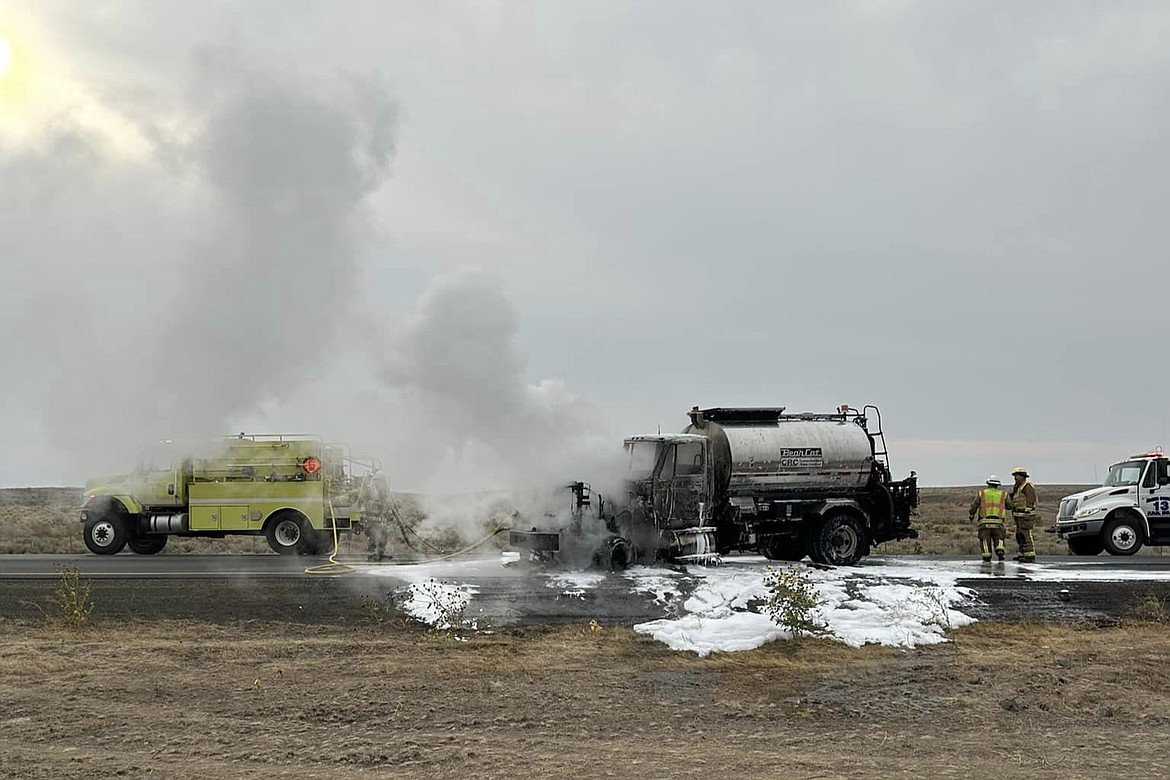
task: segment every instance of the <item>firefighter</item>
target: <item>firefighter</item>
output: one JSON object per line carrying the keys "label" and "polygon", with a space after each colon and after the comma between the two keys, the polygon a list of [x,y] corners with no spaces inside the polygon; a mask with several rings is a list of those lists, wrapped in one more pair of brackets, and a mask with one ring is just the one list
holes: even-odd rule
{"label": "firefighter", "polygon": [[1018,465],[1012,472],[1014,486],[1007,500],[1007,507],[1011,510],[1015,526],[1015,538],[1020,552],[1014,560],[1027,563],[1035,562],[1036,556],[1033,532],[1037,515],[1037,493],[1026,469]]}
{"label": "firefighter", "polygon": [[969,517],[972,522],[978,517],[979,526],[978,535],[981,547],[981,555],[983,562],[990,563],[993,550],[999,561],[1004,561],[1006,533],[1005,527],[1007,494],[1001,487],[1001,482],[997,476],[991,474],[986,481],[986,487],[979,490],[969,509]]}

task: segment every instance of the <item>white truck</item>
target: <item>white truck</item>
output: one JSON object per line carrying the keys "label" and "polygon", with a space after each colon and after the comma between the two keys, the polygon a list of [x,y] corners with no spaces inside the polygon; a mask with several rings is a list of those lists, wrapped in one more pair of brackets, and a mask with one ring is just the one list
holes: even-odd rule
{"label": "white truck", "polygon": [[1127,556],[1135,554],[1144,546],[1170,546],[1170,462],[1160,448],[1134,455],[1111,465],[1103,486],[1062,498],[1055,528],[1058,537],[1067,541],[1071,553],[1078,555],[1096,555],[1105,550],[1112,555]]}

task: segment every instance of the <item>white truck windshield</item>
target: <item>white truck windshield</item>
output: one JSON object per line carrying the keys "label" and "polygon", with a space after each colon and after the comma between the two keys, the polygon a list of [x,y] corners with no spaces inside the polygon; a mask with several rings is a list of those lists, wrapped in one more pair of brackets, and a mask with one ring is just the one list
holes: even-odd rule
{"label": "white truck windshield", "polygon": [[1116,464],[1110,467],[1109,473],[1102,485],[1108,487],[1117,486],[1131,486],[1139,483],[1147,461],[1130,461]]}

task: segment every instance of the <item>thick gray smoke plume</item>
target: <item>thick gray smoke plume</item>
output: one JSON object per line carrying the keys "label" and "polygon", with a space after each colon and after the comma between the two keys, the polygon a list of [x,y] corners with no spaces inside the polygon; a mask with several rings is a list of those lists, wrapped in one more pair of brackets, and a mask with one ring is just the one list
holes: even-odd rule
{"label": "thick gray smoke plume", "polygon": [[393,149],[394,106],[377,83],[350,77],[319,84],[253,70],[222,52],[203,56],[192,94],[168,107],[173,122],[140,119],[136,129],[151,151],[135,164],[92,129],[66,115],[46,130],[41,145],[0,152],[0,306],[5,338],[0,346],[0,360],[20,378],[18,400],[45,413],[42,423],[56,447],[79,458],[78,473],[129,455],[141,442],[166,437],[202,438],[226,432],[235,420],[272,398],[278,399],[321,372],[324,358],[353,304],[355,243],[364,231],[363,200],[387,179]]}
{"label": "thick gray smoke plume", "polygon": [[[399,393],[412,454],[419,473],[437,475],[446,488],[480,489],[503,486],[514,487],[555,477],[598,442],[605,429],[595,407],[554,378],[532,383],[527,380],[527,358],[519,343],[517,315],[497,277],[482,270],[463,269],[435,280],[420,298],[417,314],[402,324],[391,340],[380,371],[381,378]],[[491,481],[476,481],[475,474]]]}
{"label": "thick gray smoke plume", "polygon": [[597,408],[557,379],[529,382],[527,358],[520,344],[518,317],[498,278],[485,270],[463,269],[434,281],[420,299],[418,311],[391,336],[379,375],[398,395],[401,409],[400,448],[410,457],[394,459],[391,480],[424,485],[428,492],[467,495],[467,501],[448,499],[428,506],[433,519],[440,522],[473,522],[484,510],[484,497],[469,494],[505,492],[516,507],[530,517],[568,506],[568,492],[564,487],[572,479],[592,480],[599,489],[611,490],[619,469],[617,444],[610,438]]}
{"label": "thick gray smoke plume", "polygon": [[[186,407],[197,432],[221,424],[234,413],[250,410],[263,400],[283,395],[289,386],[317,373],[355,297],[354,233],[361,228],[359,205],[387,177],[392,145],[393,108],[381,92],[353,82],[328,96],[259,76],[251,84],[235,85],[220,95],[191,149],[195,165],[214,193],[208,220],[209,230],[186,255],[180,269],[181,293],[156,345],[157,386],[178,390],[176,412]],[[191,347],[172,370],[165,355],[180,343]],[[197,404],[190,396],[191,387],[200,387]]]}

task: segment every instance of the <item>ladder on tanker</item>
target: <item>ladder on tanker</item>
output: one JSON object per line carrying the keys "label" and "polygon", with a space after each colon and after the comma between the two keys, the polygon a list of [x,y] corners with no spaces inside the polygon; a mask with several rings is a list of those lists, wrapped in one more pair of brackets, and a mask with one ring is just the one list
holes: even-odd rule
{"label": "ladder on tanker", "polygon": [[873,418],[876,422],[876,431],[868,431],[874,446],[874,458],[883,464],[889,474],[893,475],[890,467],[887,447],[882,428],[880,411],[875,405],[869,404],[863,407],[861,413],[868,421],[868,410],[873,410]]}

